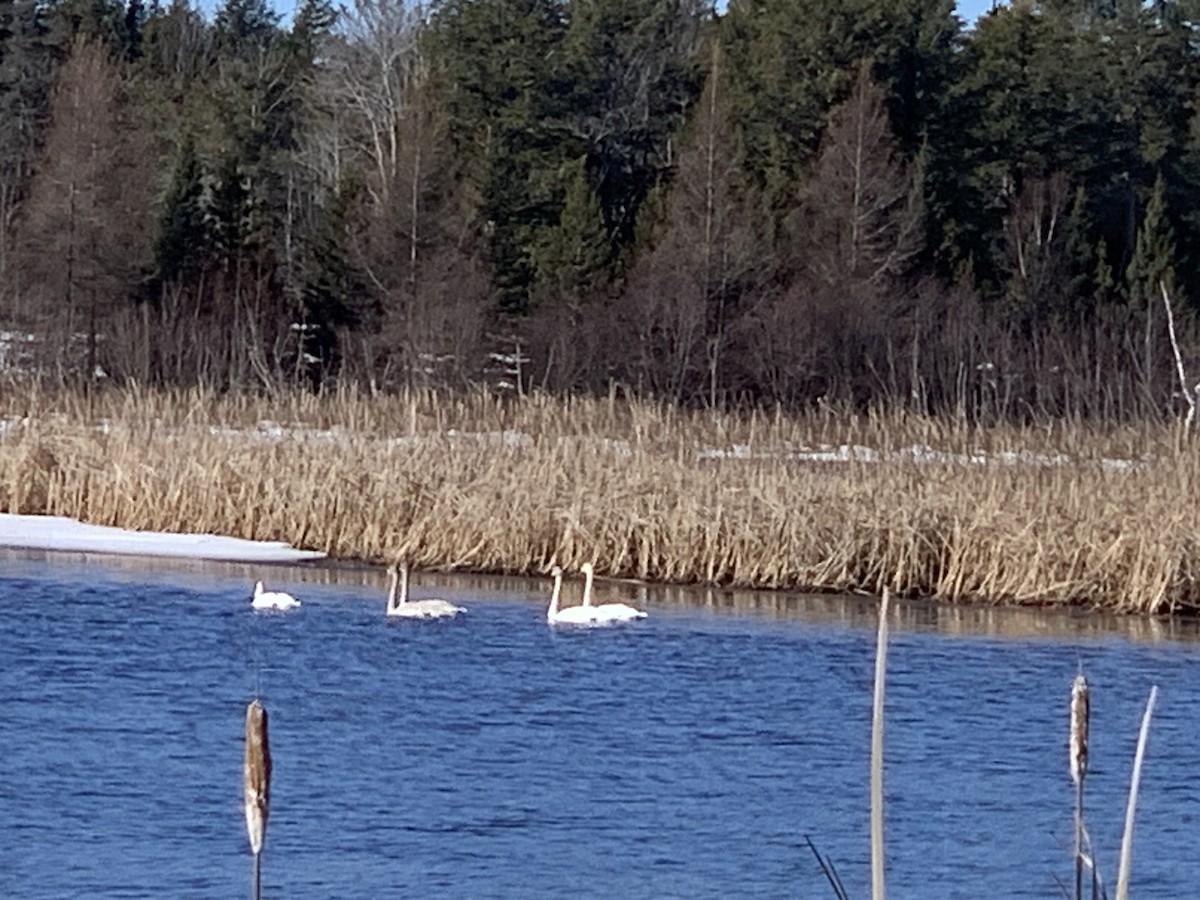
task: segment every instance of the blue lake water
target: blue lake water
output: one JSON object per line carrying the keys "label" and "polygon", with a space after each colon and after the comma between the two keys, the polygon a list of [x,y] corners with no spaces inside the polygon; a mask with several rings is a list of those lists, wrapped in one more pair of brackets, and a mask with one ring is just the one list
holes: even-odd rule
{"label": "blue lake water", "polygon": [[[241,805],[242,730],[246,703],[257,694],[269,711],[274,770],[271,816],[263,862],[264,897],[613,898],[833,897],[805,841],[806,834],[833,860],[853,896],[868,895],[868,755],[874,632],[869,613],[858,600],[822,599],[816,615],[774,598],[764,612],[649,602],[650,619],[625,627],[587,631],[551,630],[544,621],[544,586],[526,581],[450,581],[440,594],[469,606],[468,616],[449,622],[386,622],[381,573],[325,574],[323,583],[295,569],[271,570],[268,586],[293,590],[305,603],[294,613],[253,613],[250,571],[6,556],[0,567],[0,895],[26,898],[239,897],[248,893],[250,860]],[[1066,766],[1066,713],[1071,679],[1081,664],[1090,678],[1093,706],[1089,820],[1104,874],[1113,881],[1138,721],[1151,683],[1160,685],[1139,806],[1131,893],[1140,899],[1189,897],[1200,879],[1200,787],[1193,775],[1200,706],[1200,654],[1191,639],[1144,626],[1135,638],[1118,628],[1021,613],[1018,628],[946,634],[937,609],[899,610],[889,654],[886,750],[888,889],[896,898],[1054,897],[1071,876],[1071,789]],[[431,578],[417,575],[412,594],[426,597]]]}

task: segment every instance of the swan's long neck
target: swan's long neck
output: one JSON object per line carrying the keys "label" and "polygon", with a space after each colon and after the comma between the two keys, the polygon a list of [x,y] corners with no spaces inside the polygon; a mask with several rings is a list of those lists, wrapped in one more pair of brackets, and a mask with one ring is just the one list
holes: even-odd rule
{"label": "swan's long neck", "polygon": [[406,563],[400,566],[400,594],[397,606],[408,602],[407,594],[408,592],[408,567]]}
{"label": "swan's long neck", "polygon": [[390,612],[395,609],[397,605],[398,573],[397,569],[393,568],[390,571],[391,580],[386,609]]}
{"label": "swan's long neck", "polygon": [[594,575],[593,569],[589,566],[584,570],[585,578],[585,583],[582,604],[585,607],[591,607],[593,581]]}
{"label": "swan's long neck", "polygon": [[258,581],[255,586],[254,597],[256,598],[260,596],[263,592],[263,581]]}
{"label": "swan's long neck", "polygon": [[562,582],[562,572],[554,574],[554,582],[550,604],[547,613],[547,618],[551,619],[558,613],[559,607],[559,600]]}

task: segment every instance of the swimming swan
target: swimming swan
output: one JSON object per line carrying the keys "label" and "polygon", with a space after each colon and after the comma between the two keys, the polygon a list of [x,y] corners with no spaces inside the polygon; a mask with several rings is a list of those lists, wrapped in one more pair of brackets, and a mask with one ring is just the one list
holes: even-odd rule
{"label": "swimming swan", "polygon": [[647,617],[647,613],[624,603],[606,603],[592,606],[591,602],[594,571],[591,562],[586,562],[580,567],[585,577],[585,584],[582,604],[583,608],[592,609],[599,623],[613,623],[630,621]]}
{"label": "swimming swan", "polygon": [[260,610],[276,610],[285,611],[301,606],[301,602],[293,596],[285,592],[279,591],[264,591],[263,581],[257,581],[252,600],[252,608]]}
{"label": "swimming swan", "polygon": [[595,614],[594,609],[581,606],[575,606],[559,609],[559,602],[562,584],[563,570],[557,564],[551,570],[551,575],[554,581],[550,604],[547,610],[547,620],[549,624],[594,625],[601,624]]}
{"label": "swimming swan", "polygon": [[[387,602],[386,613],[388,617],[407,618],[438,618],[453,617],[467,610],[441,599],[428,599],[408,601],[408,564],[402,561],[398,566],[394,564],[388,568],[391,579],[391,583]],[[396,597],[399,586],[399,598]]]}

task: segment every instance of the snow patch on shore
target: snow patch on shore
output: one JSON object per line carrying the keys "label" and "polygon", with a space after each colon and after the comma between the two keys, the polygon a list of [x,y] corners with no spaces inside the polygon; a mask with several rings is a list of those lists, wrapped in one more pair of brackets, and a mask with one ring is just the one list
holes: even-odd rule
{"label": "snow patch on shore", "polygon": [[207,534],[184,534],[132,531],[125,529],[87,524],[65,517],[0,514],[0,547],[8,548],[200,559],[239,562],[283,563],[324,558],[324,552],[296,549],[283,542],[254,541]]}
{"label": "snow patch on shore", "polygon": [[[888,453],[860,445],[821,446],[758,451],[745,444],[735,444],[728,448],[704,448],[695,452],[698,460],[781,460],[823,463],[857,463],[909,462],[920,464],[967,466],[995,465],[1012,466],[1051,467],[1068,465],[1075,461],[1070,456],[1060,453],[1047,454],[1028,451],[1002,451],[990,455],[982,452],[964,453],[951,453],[934,449],[926,445],[913,445]],[[1108,458],[1100,460],[1101,468],[1110,471],[1127,471],[1148,464],[1152,459],[1130,460]]]}

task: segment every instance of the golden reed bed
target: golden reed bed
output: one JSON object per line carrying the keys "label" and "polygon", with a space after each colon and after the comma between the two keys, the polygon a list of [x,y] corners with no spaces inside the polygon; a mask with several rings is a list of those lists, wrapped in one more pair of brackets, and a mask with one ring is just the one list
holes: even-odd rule
{"label": "golden reed bed", "polygon": [[208,532],[286,541],[341,557],[383,562],[403,553],[419,567],[542,574],[555,562],[569,568],[591,559],[602,574],[669,582],[703,582],[771,588],[883,591],[955,601],[1091,605],[1124,612],[1192,611],[1200,607],[1195,579],[1200,538],[1200,454],[1176,427],[1153,425],[1107,428],[1070,424],[987,430],[900,414],[858,416],[830,411],[803,416],[684,413],[653,403],[620,399],[496,398],[481,391],[450,398],[427,391],[377,397],[349,390],[318,397],[300,392],[272,397],[188,391],[107,390],[90,395],[8,384],[0,395],[0,511],[56,514],[135,529]]}

